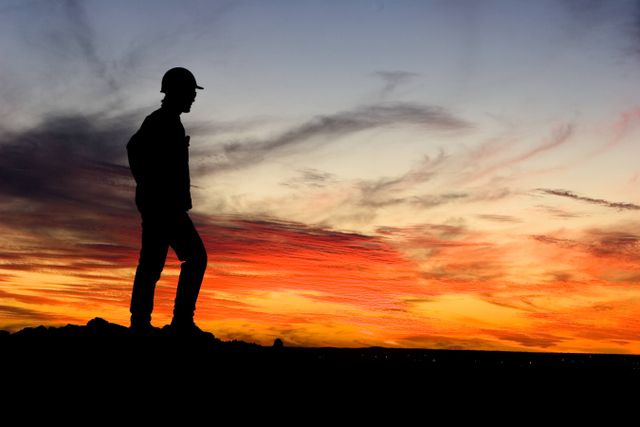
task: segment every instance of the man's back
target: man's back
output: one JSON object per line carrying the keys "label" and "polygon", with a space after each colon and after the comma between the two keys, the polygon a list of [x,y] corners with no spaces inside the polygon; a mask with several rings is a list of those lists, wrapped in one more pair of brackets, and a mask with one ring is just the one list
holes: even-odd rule
{"label": "man's back", "polygon": [[185,211],[191,208],[190,184],[188,160],[188,151],[189,141],[178,115],[172,113],[165,108],[160,108],[145,118],[141,127],[132,137],[127,145],[130,168],[137,184],[136,193],[136,204],[141,212],[152,210],[178,210]]}

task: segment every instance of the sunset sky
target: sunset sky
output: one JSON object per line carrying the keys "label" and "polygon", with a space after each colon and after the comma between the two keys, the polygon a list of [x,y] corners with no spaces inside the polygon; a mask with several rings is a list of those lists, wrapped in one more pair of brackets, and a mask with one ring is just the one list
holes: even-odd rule
{"label": "sunset sky", "polygon": [[[202,86],[191,113],[181,116],[191,142],[192,216],[208,248],[209,264],[195,316],[198,324],[223,339],[240,339],[269,345],[278,336],[289,346],[373,346],[540,351],[640,353],[640,3],[631,0],[235,1],[126,1],[0,0],[0,328],[10,330],[39,325],[81,324],[96,316],[127,326],[129,298],[139,250],[140,225],[124,146],[146,116],[161,105],[160,80],[166,70],[177,65],[191,69]],[[157,291],[153,323],[160,327],[170,321],[179,264],[172,251]]]}

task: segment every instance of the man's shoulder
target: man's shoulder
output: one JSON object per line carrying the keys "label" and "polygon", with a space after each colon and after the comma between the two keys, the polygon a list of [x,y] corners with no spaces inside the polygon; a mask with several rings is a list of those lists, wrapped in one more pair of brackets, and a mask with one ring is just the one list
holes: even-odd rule
{"label": "man's shoulder", "polygon": [[147,116],[143,122],[141,129],[155,130],[168,131],[175,128],[181,126],[179,117],[172,114],[165,109],[159,108]]}
{"label": "man's shoulder", "polygon": [[159,125],[165,122],[166,122],[166,113],[162,110],[164,109],[160,108],[147,115],[143,122],[143,126],[154,125]]}
{"label": "man's shoulder", "polygon": [[146,141],[153,139],[155,134],[162,133],[163,121],[162,112],[160,108],[145,117],[139,129],[130,139],[127,145],[127,149],[129,150],[135,147],[139,147],[145,144]]}

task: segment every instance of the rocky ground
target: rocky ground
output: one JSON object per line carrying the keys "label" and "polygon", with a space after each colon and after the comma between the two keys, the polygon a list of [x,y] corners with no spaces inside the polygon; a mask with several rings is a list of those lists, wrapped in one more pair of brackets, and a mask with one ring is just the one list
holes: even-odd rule
{"label": "rocky ground", "polygon": [[640,356],[630,355],[574,354],[376,348],[304,348],[288,347],[279,341],[268,347],[239,341],[223,342],[211,335],[187,338],[176,336],[165,330],[151,336],[135,336],[125,327],[97,318],[82,326],[46,327],[27,328],[13,334],[0,332],[0,360],[4,368],[3,387],[15,391],[14,396],[54,393],[60,387],[78,390],[112,390],[130,396],[181,392],[183,396],[202,396],[202,390],[225,393],[226,398],[277,398],[283,389],[289,398],[303,399],[311,393],[317,396],[331,389],[330,396],[348,398],[362,394],[391,396],[411,392],[412,397],[428,394],[443,397],[474,399],[492,397],[495,389],[502,398],[520,396],[523,391],[545,389],[545,394],[536,396],[565,395],[564,390],[602,393],[622,382],[636,383],[640,373]]}

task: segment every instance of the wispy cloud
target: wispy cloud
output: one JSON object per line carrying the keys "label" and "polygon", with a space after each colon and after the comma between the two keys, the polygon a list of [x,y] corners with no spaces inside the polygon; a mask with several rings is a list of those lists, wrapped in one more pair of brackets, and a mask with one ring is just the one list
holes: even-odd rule
{"label": "wispy cloud", "polygon": [[538,188],[536,191],[546,194],[556,196],[563,197],[585,202],[610,208],[614,208],[620,210],[639,210],[640,206],[632,203],[618,202],[613,202],[602,199],[581,196],[573,192],[567,190]]}
{"label": "wispy cloud", "polygon": [[[192,63],[190,52],[199,50],[206,39],[219,40],[213,35],[220,31],[220,20],[239,3],[224,0],[203,2],[185,0],[177,13],[172,4],[157,2],[144,2],[128,9],[122,31],[111,25],[105,26],[105,17],[97,15],[103,8],[80,0],[62,0],[52,2],[30,1],[19,7],[7,8],[2,25],[13,26],[15,36],[12,40],[12,46],[24,53],[17,62],[17,66],[9,65],[1,77],[0,95],[11,100],[11,110],[6,113],[24,122],[24,115],[33,115],[67,108],[66,112],[72,113],[119,108],[131,99],[129,88],[138,88],[152,77],[159,83],[162,73],[170,67]],[[149,9],[162,21],[162,25],[154,25],[144,21],[144,15]],[[16,87],[22,88],[18,97],[10,91]],[[30,97],[41,97],[40,103],[30,103]],[[82,100],[84,105],[71,105],[74,100]],[[28,72],[20,74],[21,67]],[[210,49],[214,42],[207,42]],[[53,102],[49,98],[58,98]]]}
{"label": "wispy cloud", "polygon": [[48,321],[57,320],[57,316],[53,316],[43,312],[15,306],[5,305],[0,305],[0,315],[10,316],[10,317],[18,319],[27,319],[30,321]]}
{"label": "wispy cloud", "polygon": [[308,188],[315,189],[323,188],[336,183],[336,176],[333,174],[325,172],[312,168],[298,170],[299,175],[291,179],[282,182],[281,185],[288,187],[297,188],[310,189]]}
{"label": "wispy cloud", "polygon": [[621,113],[617,121],[614,123],[612,136],[610,140],[600,151],[604,151],[619,144],[622,141],[633,131],[640,127],[640,108],[635,108],[628,110]]}
{"label": "wispy cloud", "polygon": [[[474,180],[491,175],[499,170],[519,164],[546,152],[550,151],[568,142],[574,134],[574,126],[571,124],[564,124],[555,128],[548,139],[522,153],[497,162],[488,166],[481,166],[472,172],[464,176],[463,181]],[[502,146],[490,140],[489,146],[493,148],[489,150],[483,149],[473,151],[473,157],[479,156],[479,158],[487,158],[487,150],[491,154],[496,154],[495,148]]]}
{"label": "wispy cloud", "polygon": [[506,330],[483,330],[482,332],[492,335],[501,340],[511,341],[525,347],[540,348],[548,348],[553,347],[567,339],[563,337],[545,333],[529,333],[525,334]]}
{"label": "wispy cloud", "polygon": [[415,165],[405,173],[395,177],[387,177],[374,180],[365,180],[361,181],[356,185],[360,192],[357,203],[362,206],[369,208],[383,207],[392,205],[409,203],[417,205],[432,206],[446,202],[449,199],[443,195],[426,195],[422,197],[412,196],[406,196],[402,193],[428,181],[436,175],[446,160],[446,157],[442,149],[436,157],[425,156]]}
{"label": "wispy cloud", "polygon": [[537,205],[536,208],[554,217],[565,219],[576,218],[584,215],[576,212],[570,212],[566,210],[551,206],[543,205]]}
{"label": "wispy cloud", "polygon": [[[616,267],[613,263],[620,263],[620,271],[637,274],[637,268],[624,264],[630,262],[637,264],[640,260],[640,227],[636,224],[629,224],[622,226],[607,228],[596,228],[573,233],[559,231],[553,234],[533,235],[532,238],[541,243],[554,246],[562,250],[578,254],[589,255],[591,267],[597,268],[597,263],[601,263],[605,267],[601,273],[606,274],[606,270],[614,271]],[[605,258],[609,261],[599,261],[598,258]]]}
{"label": "wispy cloud", "polygon": [[640,260],[640,235],[631,232],[627,230],[623,231],[617,230],[606,230],[594,229],[586,232],[587,237],[585,242],[590,252],[597,256],[614,256],[618,258],[623,258],[635,260]]}
{"label": "wispy cloud", "polygon": [[385,98],[392,94],[399,86],[405,84],[418,77],[417,73],[399,70],[395,70],[393,71],[377,71],[373,73],[374,76],[381,79],[384,84],[383,88],[381,90],[380,97]]}
{"label": "wispy cloud", "polygon": [[[93,27],[90,25],[85,7],[85,3],[79,0],[66,0],[61,2],[65,10],[66,20],[65,25],[61,25],[58,29],[56,36],[51,38],[52,42],[65,49],[72,49],[80,53],[79,57],[84,59],[96,75],[106,82],[110,90],[119,90],[118,79],[108,71],[107,62],[99,56],[98,52],[96,36]],[[71,54],[77,53],[72,51]]]}
{"label": "wispy cloud", "polygon": [[273,155],[283,155],[302,150],[310,150],[343,136],[366,130],[394,125],[417,126],[432,130],[457,131],[470,129],[472,125],[465,120],[457,117],[443,108],[413,103],[386,103],[377,105],[368,105],[330,115],[320,116],[269,139],[232,142],[224,144],[209,155],[217,154],[226,159],[226,163],[218,163],[213,166],[203,166],[203,171],[213,173],[232,168],[246,167],[260,162]]}
{"label": "wispy cloud", "polygon": [[505,223],[516,223],[521,222],[523,221],[513,216],[508,215],[494,214],[478,214],[480,215],[475,215],[479,218],[491,221]]}

